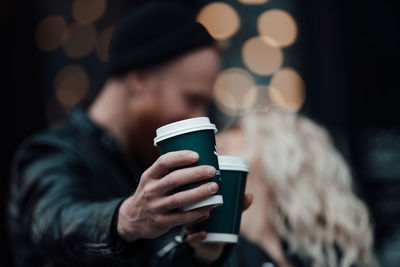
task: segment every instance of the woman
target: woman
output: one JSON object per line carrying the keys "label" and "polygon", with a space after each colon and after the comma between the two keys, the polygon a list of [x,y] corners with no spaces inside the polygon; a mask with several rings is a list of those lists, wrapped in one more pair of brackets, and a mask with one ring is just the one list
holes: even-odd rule
{"label": "woman", "polygon": [[[251,168],[246,191],[254,195],[253,205],[243,215],[241,231],[242,235],[259,246],[280,266],[376,266],[372,251],[372,231],[367,208],[359,198],[353,193],[351,177],[348,166],[334,147],[326,131],[308,119],[299,115],[271,109],[267,112],[261,112],[244,117],[239,127],[222,133],[216,137],[220,154],[246,157]],[[235,252],[244,263],[256,260],[241,254],[246,249],[240,249],[240,245]]]}

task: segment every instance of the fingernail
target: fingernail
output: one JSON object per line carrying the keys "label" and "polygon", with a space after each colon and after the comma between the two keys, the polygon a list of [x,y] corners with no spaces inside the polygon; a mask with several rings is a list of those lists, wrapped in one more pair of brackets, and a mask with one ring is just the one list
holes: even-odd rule
{"label": "fingernail", "polygon": [[217,192],[218,188],[217,184],[213,182],[214,183],[210,183],[208,186],[208,188],[209,192],[213,193]]}
{"label": "fingernail", "polygon": [[195,159],[197,159],[199,157],[198,153],[194,152],[191,152],[190,154],[190,158]]}
{"label": "fingernail", "polygon": [[215,174],[215,168],[211,166],[210,166],[207,168],[207,172],[210,176],[214,176]]}

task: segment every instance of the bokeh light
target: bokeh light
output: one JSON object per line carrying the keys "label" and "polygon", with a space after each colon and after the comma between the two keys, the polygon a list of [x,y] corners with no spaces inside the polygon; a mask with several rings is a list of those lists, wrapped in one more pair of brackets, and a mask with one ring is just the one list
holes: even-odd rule
{"label": "bokeh light", "polygon": [[276,9],[272,9],[264,12],[258,17],[257,26],[258,31],[260,35],[268,41],[272,43],[276,46],[285,47],[293,44],[297,37],[297,26],[295,21],[293,17],[287,12],[283,10]]}
{"label": "bokeh light", "polygon": [[213,37],[218,40],[224,40],[229,38],[233,36],[238,30],[240,26],[240,18],[236,11],[233,7],[226,3],[218,2],[214,2],[207,5],[200,10],[197,17],[197,21],[205,26],[206,28]]}
{"label": "bokeh light", "polygon": [[286,111],[295,112],[299,111],[303,104],[305,100],[305,85],[303,80],[299,74],[294,70],[290,68],[285,68],[281,70],[272,76],[270,83],[270,89],[269,91],[271,100],[273,104],[278,106]]}
{"label": "bokeh light", "polygon": [[253,5],[264,4],[268,2],[270,0],[238,0],[240,3],[249,5]]}
{"label": "bokeh light", "polygon": [[243,69],[237,68],[231,68],[220,72],[214,84],[213,91],[213,96],[216,103],[219,109],[225,113],[231,115],[236,115],[244,112],[251,108],[254,103],[256,98],[255,87],[255,83],[254,79],[250,73]]}
{"label": "bokeh light", "polygon": [[106,0],[74,0],[73,4],[72,5],[72,17],[78,22],[84,24],[92,23],[97,20],[104,14],[106,7]]}
{"label": "bokeh light", "polygon": [[283,63],[283,55],[282,50],[278,47],[276,47],[265,41],[259,36],[250,39],[245,42],[242,49],[242,56],[244,63],[250,70],[259,75],[268,76],[275,72],[280,68]]}
{"label": "bokeh light", "polygon": [[90,24],[84,25],[75,23],[69,29],[67,38],[64,44],[64,48],[65,52],[69,57],[74,58],[80,58],[84,57],[94,50],[96,39],[96,30],[94,25]]}
{"label": "bokeh light", "polygon": [[69,108],[75,105],[83,99],[87,95],[89,88],[89,79],[88,75],[85,70],[81,66],[77,65],[71,65],[62,69],[56,76],[54,82],[55,94],[57,99],[61,104],[64,108]]}
{"label": "bokeh light", "polygon": [[110,26],[110,27],[105,28],[98,36],[96,43],[96,51],[99,58],[104,62],[108,62],[108,53],[109,45],[111,40],[112,34],[114,30],[114,26]]}
{"label": "bokeh light", "polygon": [[44,51],[51,51],[56,49],[60,47],[63,43],[65,41],[67,28],[67,24],[65,20],[62,16],[57,15],[53,15],[45,18],[39,23],[36,29],[35,36],[36,42],[39,48]]}

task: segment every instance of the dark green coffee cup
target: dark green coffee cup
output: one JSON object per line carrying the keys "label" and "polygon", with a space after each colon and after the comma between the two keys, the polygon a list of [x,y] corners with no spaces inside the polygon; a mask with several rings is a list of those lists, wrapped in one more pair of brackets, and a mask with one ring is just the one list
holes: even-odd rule
{"label": "dark green coffee cup", "polygon": [[199,155],[199,160],[194,164],[184,167],[190,167],[194,166],[207,165],[213,166],[217,171],[216,175],[212,178],[199,182],[185,185],[177,189],[177,191],[181,191],[191,189],[205,183],[213,181],[218,184],[219,188],[216,194],[202,201],[183,207],[181,208],[186,211],[205,206],[212,205],[218,206],[222,204],[223,200],[221,186],[221,180],[218,162],[218,157],[215,140],[215,133],[217,130],[214,124],[211,124],[209,118],[205,117],[199,117],[197,118],[187,119],[162,126],[156,130],[156,136],[154,139],[154,145],[158,147],[160,154],[164,154],[169,152],[183,150],[189,150],[197,152]]}
{"label": "dark green coffee cup", "polygon": [[239,157],[223,156],[218,156],[222,182],[222,190],[224,201],[223,205],[215,208],[210,213],[210,219],[196,225],[196,231],[207,231],[207,238],[202,242],[213,243],[237,243],[240,226],[244,195],[247,176],[249,169],[244,159]]}

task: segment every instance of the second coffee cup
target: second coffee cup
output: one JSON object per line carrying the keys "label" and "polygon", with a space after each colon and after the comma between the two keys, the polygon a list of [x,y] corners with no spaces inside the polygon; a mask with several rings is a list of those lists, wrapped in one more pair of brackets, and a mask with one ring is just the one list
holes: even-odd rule
{"label": "second coffee cup", "polygon": [[221,172],[222,182],[222,188],[224,200],[224,204],[221,206],[213,209],[210,213],[209,219],[196,225],[195,226],[196,231],[207,231],[207,238],[202,242],[211,243],[237,243],[240,227],[241,217],[243,206],[243,201],[247,176],[249,169],[244,159],[239,157],[225,156],[219,156],[219,164]]}
{"label": "second coffee cup", "polygon": [[215,177],[199,182],[185,185],[177,189],[176,191],[182,191],[191,189],[205,183],[213,181],[217,183],[219,188],[216,194],[202,201],[183,207],[181,208],[186,211],[205,206],[212,205],[218,206],[222,204],[223,200],[221,186],[221,179],[219,171],[218,157],[215,140],[215,134],[217,130],[214,124],[211,124],[209,118],[205,117],[198,117],[179,121],[162,126],[156,130],[156,136],[154,139],[154,144],[158,149],[161,155],[169,152],[183,150],[189,150],[197,152],[199,155],[199,160],[193,165],[181,167],[183,168],[195,166],[208,165],[213,166],[217,171]]}

